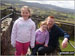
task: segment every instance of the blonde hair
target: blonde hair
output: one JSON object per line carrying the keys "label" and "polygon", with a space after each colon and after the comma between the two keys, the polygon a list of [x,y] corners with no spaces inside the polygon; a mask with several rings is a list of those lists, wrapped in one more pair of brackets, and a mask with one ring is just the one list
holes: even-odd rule
{"label": "blonde hair", "polygon": [[21,8],[21,12],[23,9],[27,9],[29,12],[30,14],[30,8],[28,6],[24,6]]}
{"label": "blonde hair", "polygon": [[47,22],[45,21],[41,21],[40,23],[40,27],[43,25],[47,25]]}

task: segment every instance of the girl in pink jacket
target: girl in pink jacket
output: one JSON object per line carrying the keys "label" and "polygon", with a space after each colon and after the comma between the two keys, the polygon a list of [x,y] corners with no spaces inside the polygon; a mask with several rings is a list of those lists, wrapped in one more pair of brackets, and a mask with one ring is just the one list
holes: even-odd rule
{"label": "girl in pink jacket", "polygon": [[11,39],[11,43],[13,47],[16,47],[16,51],[15,56],[22,55],[26,55],[29,45],[32,47],[30,48],[34,48],[35,42],[35,23],[31,20],[30,15],[30,8],[29,10],[28,6],[23,6],[21,9],[21,16],[23,17],[18,18],[15,22],[12,29]]}

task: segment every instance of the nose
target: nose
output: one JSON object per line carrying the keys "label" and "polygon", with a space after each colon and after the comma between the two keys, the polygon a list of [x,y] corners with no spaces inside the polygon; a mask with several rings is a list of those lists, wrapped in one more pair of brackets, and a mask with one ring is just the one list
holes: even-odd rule
{"label": "nose", "polygon": [[51,22],[48,22],[48,24],[51,24]]}

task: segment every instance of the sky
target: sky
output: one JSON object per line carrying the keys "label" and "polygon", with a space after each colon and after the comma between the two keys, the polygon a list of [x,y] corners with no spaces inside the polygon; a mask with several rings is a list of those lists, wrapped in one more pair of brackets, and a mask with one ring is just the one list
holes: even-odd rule
{"label": "sky", "polygon": [[74,3],[75,1],[73,0],[57,0],[59,1],[55,0],[29,0],[31,1],[27,0],[28,1],[24,0],[20,0],[22,1],[35,3],[46,4],[50,4],[58,6],[63,8],[74,9],[75,9],[74,7]]}

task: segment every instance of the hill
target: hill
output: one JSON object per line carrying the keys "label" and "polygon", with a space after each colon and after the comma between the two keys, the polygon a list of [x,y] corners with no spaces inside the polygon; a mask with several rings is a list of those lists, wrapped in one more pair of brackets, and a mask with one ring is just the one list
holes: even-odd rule
{"label": "hill", "polygon": [[34,7],[46,10],[54,10],[66,13],[75,13],[75,11],[72,9],[63,8],[52,5],[48,4],[50,5],[46,4],[35,3],[25,2],[24,2],[20,0],[2,0],[2,3],[12,3],[10,4],[15,5],[17,3],[22,5],[18,7],[20,7],[24,5],[31,6],[29,7]]}

